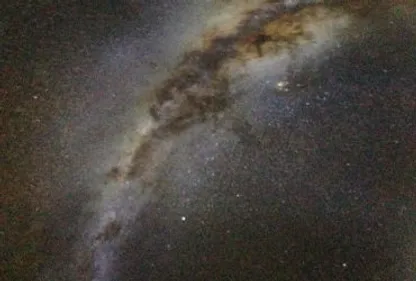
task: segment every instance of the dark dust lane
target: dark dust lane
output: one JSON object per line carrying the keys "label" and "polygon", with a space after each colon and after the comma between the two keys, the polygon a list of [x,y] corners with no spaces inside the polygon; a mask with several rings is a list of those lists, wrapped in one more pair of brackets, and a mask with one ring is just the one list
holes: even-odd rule
{"label": "dark dust lane", "polygon": [[138,177],[142,174],[152,150],[156,150],[158,138],[167,138],[179,134],[194,124],[201,123],[214,119],[232,105],[241,93],[232,94],[232,84],[237,84],[234,71],[239,72],[238,66],[231,67],[231,62],[243,64],[248,61],[254,61],[265,56],[271,58],[284,51],[293,54],[302,41],[322,40],[315,35],[316,31],[311,30],[311,25],[329,24],[321,21],[326,18],[332,18],[337,25],[342,25],[342,19],[346,11],[345,7],[328,8],[322,4],[312,5],[299,5],[291,9],[279,2],[275,1],[263,5],[244,16],[233,33],[219,35],[214,32],[211,38],[207,36],[203,48],[186,53],[170,78],[154,91],[150,93],[154,102],[150,105],[149,114],[156,122],[155,127],[149,135],[145,145],[138,147],[127,173],[128,178]]}
{"label": "dark dust lane", "polygon": [[[416,33],[414,27],[400,15],[370,12],[362,28],[351,35],[353,39],[336,51],[328,52],[325,60],[306,65],[290,73],[287,82],[291,97],[276,95],[275,91],[246,92],[262,100],[267,94],[293,107],[293,113],[270,125],[268,113],[281,116],[281,107],[273,103],[263,104],[263,115],[258,112],[255,121],[248,110],[240,112],[240,133],[221,127],[213,133],[209,128],[190,129],[198,135],[179,143],[165,164],[158,180],[162,199],[145,210],[137,221],[134,232],[120,251],[115,280],[415,280],[416,187],[415,144],[416,125],[415,106],[416,78],[414,74]],[[253,121],[264,125],[260,135]]]}

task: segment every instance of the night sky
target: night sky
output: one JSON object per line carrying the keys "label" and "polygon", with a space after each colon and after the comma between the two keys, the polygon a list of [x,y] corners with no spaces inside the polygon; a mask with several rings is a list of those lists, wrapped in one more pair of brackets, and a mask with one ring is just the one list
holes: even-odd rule
{"label": "night sky", "polygon": [[[139,104],[139,97],[157,83],[175,72],[175,65],[181,58],[181,46],[188,44],[184,32],[201,19],[194,29],[203,28],[203,8],[197,9],[197,1],[93,1],[94,4],[71,1],[59,2],[18,0],[0,10],[1,59],[0,64],[0,194],[1,280],[125,280],[416,280],[416,80],[416,21],[410,7],[394,6],[388,15],[370,14],[365,23],[342,47],[297,68],[287,76],[287,93],[279,96],[261,80],[258,86],[242,88],[242,98],[224,113],[225,119],[234,120],[231,128],[222,120],[215,126],[200,124],[175,137],[174,148],[165,160],[150,188],[134,180],[119,185],[106,182],[106,173],[119,161],[124,137],[134,132],[145,105]],[[87,231],[100,224],[101,213],[119,218],[93,252]]]}

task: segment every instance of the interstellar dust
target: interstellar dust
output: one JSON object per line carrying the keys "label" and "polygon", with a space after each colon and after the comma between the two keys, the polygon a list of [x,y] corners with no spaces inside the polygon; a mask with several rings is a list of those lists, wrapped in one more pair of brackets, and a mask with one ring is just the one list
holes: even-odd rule
{"label": "interstellar dust", "polygon": [[150,117],[155,121],[155,126],[136,150],[126,174],[128,179],[139,177],[152,157],[151,156],[161,140],[176,136],[193,125],[215,120],[226,108],[233,104],[235,97],[230,92],[230,86],[233,82],[233,68],[227,69],[230,64],[242,62],[266,56],[275,56],[282,50],[289,50],[294,49],[302,42],[307,42],[313,40],[312,35],[305,30],[305,25],[330,17],[342,16],[343,11],[338,6],[329,8],[323,4],[301,4],[291,8],[287,8],[276,1],[270,1],[257,9],[248,13],[234,33],[217,35],[213,32],[205,48],[186,53],[176,69],[173,75],[151,94],[153,101],[149,106],[148,112]]}

